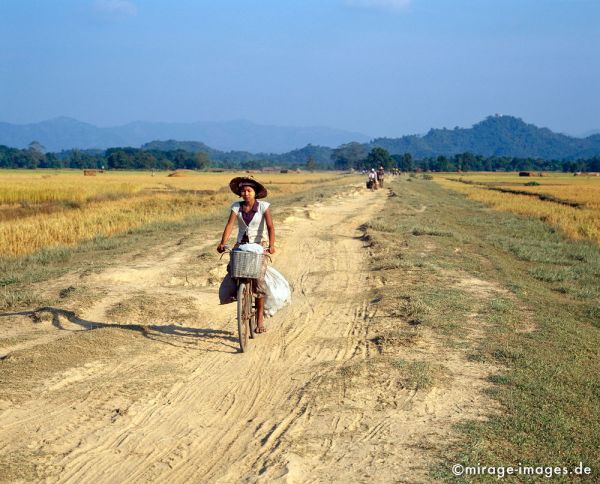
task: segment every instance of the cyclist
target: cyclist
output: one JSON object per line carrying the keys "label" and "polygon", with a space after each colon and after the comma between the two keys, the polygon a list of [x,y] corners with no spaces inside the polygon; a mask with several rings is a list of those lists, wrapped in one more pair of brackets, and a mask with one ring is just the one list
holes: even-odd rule
{"label": "cyclist", "polygon": [[384,182],[385,171],[383,166],[380,166],[378,171],[377,172],[377,181],[379,185],[379,188],[383,188]]}
{"label": "cyclist", "polygon": [[[231,206],[231,211],[220,242],[216,249],[220,254],[225,250],[225,246],[232,232],[235,221],[238,221],[238,234],[236,242],[236,246],[247,243],[256,243],[264,246],[263,236],[265,225],[267,229],[269,247],[266,251],[271,254],[275,254],[275,231],[269,207],[269,202],[257,200],[267,196],[267,190],[262,184],[250,177],[236,177],[230,181],[229,186],[234,193],[242,198],[242,201],[234,202]],[[261,276],[253,282],[253,289],[256,294],[257,324],[255,333],[262,333],[267,332],[264,323],[264,307],[266,291],[264,277],[266,269],[266,258]]]}
{"label": "cyclist", "polygon": [[370,172],[368,174],[368,187],[369,187],[371,191],[373,191],[378,188],[377,187],[377,178],[375,170],[372,168]]}

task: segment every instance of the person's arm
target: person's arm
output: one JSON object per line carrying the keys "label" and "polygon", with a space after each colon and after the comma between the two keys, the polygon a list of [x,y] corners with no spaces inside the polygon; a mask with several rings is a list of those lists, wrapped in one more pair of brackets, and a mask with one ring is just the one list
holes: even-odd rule
{"label": "person's arm", "polygon": [[269,208],[268,209],[264,212],[264,216],[267,227],[269,242],[269,251],[270,255],[275,253],[275,231],[273,222]]}
{"label": "person's arm", "polygon": [[225,250],[224,248],[230,236],[233,229],[234,223],[237,217],[237,215],[235,212],[231,211],[230,215],[223,232],[220,244],[217,246],[217,250],[220,254]]}

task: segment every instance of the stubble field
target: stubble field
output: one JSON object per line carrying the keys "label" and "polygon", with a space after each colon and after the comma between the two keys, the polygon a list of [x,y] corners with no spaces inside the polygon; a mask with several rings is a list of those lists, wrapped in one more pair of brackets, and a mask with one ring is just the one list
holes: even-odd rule
{"label": "stubble field", "polygon": [[[20,171],[0,171],[0,254],[4,257],[22,256],[52,247],[71,245],[98,237],[110,237],[151,223],[177,221],[189,216],[208,215],[219,209],[232,196],[227,185],[233,173],[200,173],[188,171],[177,172],[178,176],[171,176],[166,172],[114,172],[98,173],[94,176],[84,176],[82,171],[56,171],[52,170]],[[340,177],[336,174],[288,173],[269,173],[260,177],[269,183],[272,195],[288,195],[305,189],[313,184],[326,186]]]}
{"label": "stubble field", "polygon": [[[366,191],[362,177],[287,174],[255,175],[270,188],[279,244],[273,261],[294,287],[293,303],[268,321],[269,332],[253,342],[251,353],[237,354],[233,306],[218,306],[217,289],[226,264],[214,252],[233,196],[225,186],[234,173],[214,174],[173,178],[128,173],[84,178],[80,173],[59,174],[72,194],[34,203],[12,202],[2,205],[17,210],[0,223],[23,223],[32,218],[64,215],[65,222],[81,213],[111,219],[102,207],[114,203],[126,214],[123,229],[106,236],[92,223],[93,239],[83,238],[0,259],[0,318],[4,331],[0,341],[0,475],[9,481],[96,482],[205,479],[229,481],[406,482],[453,481],[452,465],[574,467],[581,462],[598,473],[600,324],[600,250],[594,238],[575,233],[571,238],[564,226],[536,211],[537,203],[583,210],[557,201],[489,190],[490,185],[476,185],[421,175],[388,178],[385,190]],[[460,174],[464,179],[519,190],[565,190],[552,196],[594,207],[594,201],[567,197],[570,179],[521,179],[514,175]],[[45,183],[44,172],[22,174],[35,192],[31,176]],[[148,209],[148,222],[140,220],[136,200]],[[498,205],[495,194],[518,199],[506,205]],[[594,189],[596,181],[573,181]],[[81,183],[97,187],[81,192]],[[48,212],[33,212],[48,203]],[[467,483],[481,480],[462,476]],[[534,180],[541,185],[520,186]]]}
{"label": "stubble field", "polygon": [[516,173],[465,173],[461,174],[445,174],[435,175],[435,181],[442,186],[464,194],[469,198],[486,204],[498,209],[522,215],[535,217],[562,231],[569,237],[575,239],[588,239],[600,244],[600,177],[592,176],[573,176],[572,174],[548,173],[543,176],[521,177]]}

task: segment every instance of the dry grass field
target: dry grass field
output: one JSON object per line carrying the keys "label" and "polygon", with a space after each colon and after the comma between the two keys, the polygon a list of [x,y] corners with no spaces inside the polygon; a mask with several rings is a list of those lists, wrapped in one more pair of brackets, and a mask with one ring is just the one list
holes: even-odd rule
{"label": "dry grass field", "polygon": [[[94,176],[84,176],[81,170],[51,170],[17,171],[0,171],[0,253],[10,257],[26,255],[45,248],[74,244],[100,236],[110,236],[154,222],[181,220],[189,215],[207,214],[220,209],[233,197],[227,184],[236,173],[200,173],[182,170],[178,176],[169,176],[169,172],[114,172],[98,173]],[[339,179],[340,174],[304,173],[258,173],[256,177],[268,184],[271,196],[287,195],[307,189],[316,184],[329,185]]]}
{"label": "dry grass field", "polygon": [[[438,388],[446,401],[460,388],[461,380],[473,370],[481,373],[467,381],[463,393],[479,399],[470,404],[452,407],[464,415],[467,410],[487,411],[487,416],[459,425],[463,437],[449,444],[445,461],[425,482],[498,482],[498,476],[452,476],[450,463],[497,466],[515,462],[534,467],[558,462],[572,469],[582,461],[594,471],[590,481],[597,482],[600,397],[597,366],[600,344],[600,246],[588,239],[572,240],[541,219],[543,214],[557,214],[555,225],[564,224],[569,214],[584,212],[595,214],[594,223],[598,224],[598,209],[576,208],[523,195],[514,195],[445,179],[459,178],[489,183],[507,182],[514,183],[541,182],[530,188],[594,187],[597,201],[600,181],[559,175],[537,178],[519,178],[517,174],[445,174],[428,177],[401,177],[389,185],[396,195],[389,198],[384,211],[368,223],[372,268],[383,282],[371,299],[378,302],[377,320],[370,324],[373,330],[387,316],[396,320],[393,334],[381,333],[381,354],[430,365],[441,364],[445,371],[429,374],[432,388]],[[413,447],[417,456],[439,444],[443,437],[437,437]],[[440,360],[428,353],[431,340],[445,349]],[[536,478],[506,475],[508,482],[531,482]],[[477,392],[477,386],[485,383],[492,385]],[[447,420],[437,419],[440,428]]]}
{"label": "dry grass field", "polygon": [[566,174],[548,174],[542,177],[519,177],[517,173],[472,173],[458,175],[452,174],[441,174],[434,177],[435,181],[442,186],[464,194],[469,198],[489,205],[496,209],[538,218],[561,230],[572,239],[590,239],[600,244],[600,177],[576,177]]}
{"label": "dry grass field", "polygon": [[[269,331],[252,341],[250,352],[238,354],[234,305],[219,305],[218,290],[227,262],[214,251],[233,195],[224,186],[234,174],[193,174],[177,178],[156,175],[140,188],[142,173],[118,173],[114,179],[134,187],[129,195],[106,195],[63,201],[12,204],[0,226],[20,223],[21,233],[38,234],[39,228],[26,223],[62,216],[66,232],[85,238],[102,230],[114,230],[116,235],[41,250],[25,256],[0,258],[0,314],[4,323],[0,347],[0,482],[185,481],[201,476],[207,481],[277,480],[327,482],[481,482],[471,475],[455,481],[452,465],[576,468],[581,462],[597,475],[600,404],[597,364],[600,348],[600,246],[590,240],[572,240],[534,214],[522,216],[472,200],[457,190],[510,197],[578,211],[595,209],[491,190],[486,186],[421,176],[390,177],[385,190],[366,191],[363,176],[256,174],[271,189],[278,250],[272,261],[294,288],[292,303],[267,321]],[[62,180],[93,184],[103,179],[70,172]],[[70,224],[80,214],[87,214],[90,226],[78,234]],[[52,234],[40,234],[42,248]]]}

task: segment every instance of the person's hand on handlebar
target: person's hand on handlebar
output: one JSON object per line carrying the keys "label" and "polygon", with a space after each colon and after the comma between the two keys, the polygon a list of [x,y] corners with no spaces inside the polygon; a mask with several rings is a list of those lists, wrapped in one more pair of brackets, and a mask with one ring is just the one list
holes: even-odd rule
{"label": "person's hand on handlebar", "polygon": [[275,252],[275,247],[272,247],[270,246],[268,247],[264,250],[270,254],[274,254]]}
{"label": "person's hand on handlebar", "polygon": [[222,253],[225,252],[226,248],[226,245],[222,243],[220,243],[217,247],[217,249],[216,249],[218,253]]}

